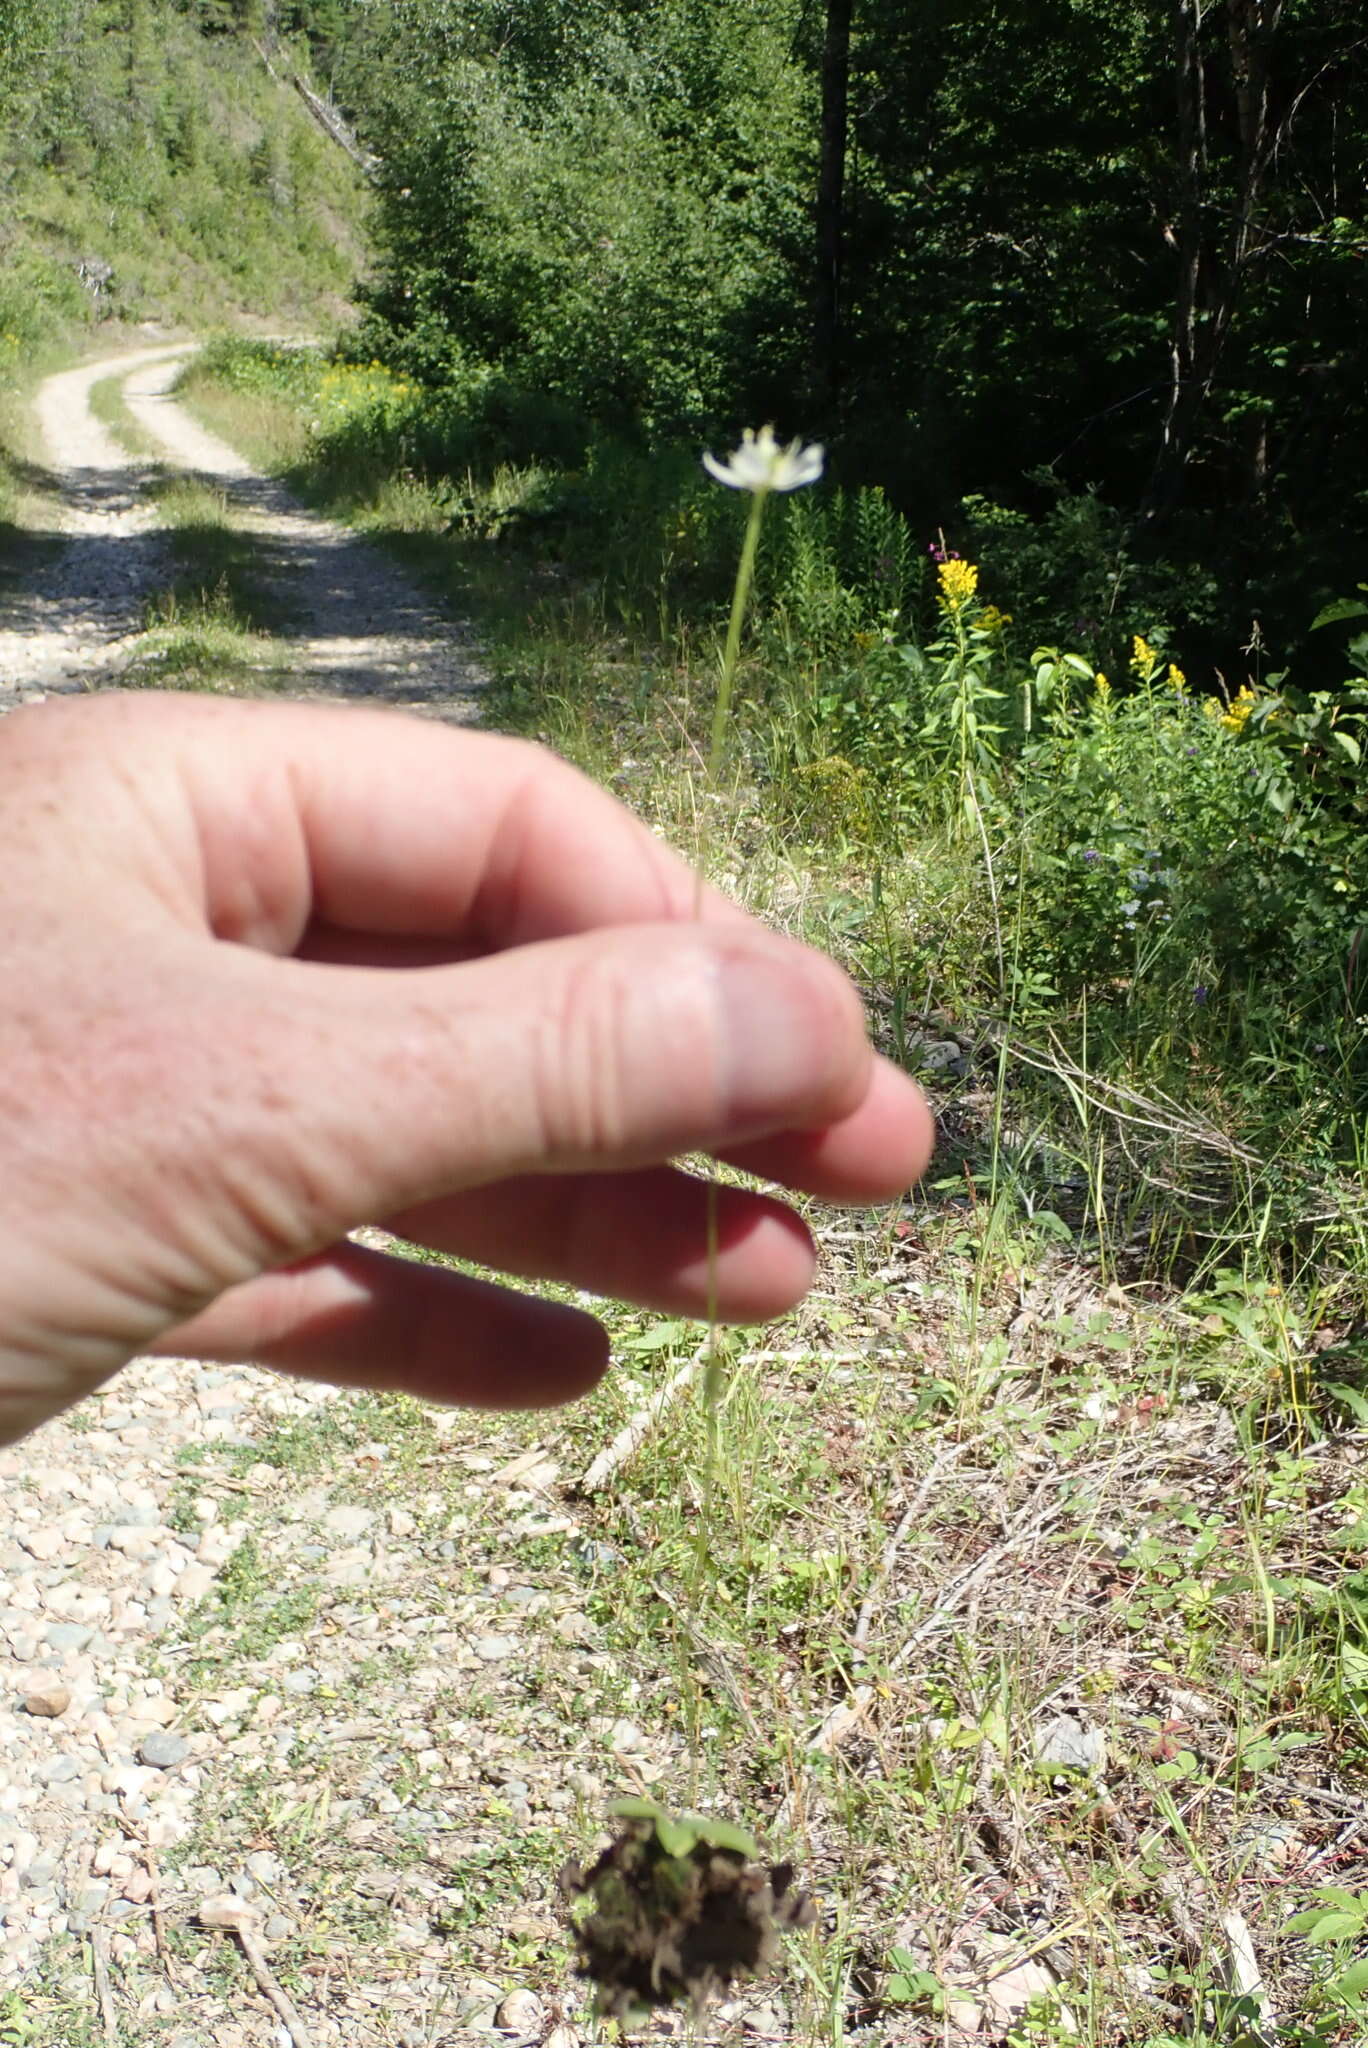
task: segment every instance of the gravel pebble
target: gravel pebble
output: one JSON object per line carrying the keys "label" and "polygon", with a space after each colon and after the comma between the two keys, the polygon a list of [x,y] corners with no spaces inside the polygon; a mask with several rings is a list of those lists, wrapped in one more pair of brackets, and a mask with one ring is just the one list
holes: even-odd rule
{"label": "gravel pebble", "polygon": [[164,1729],[155,1729],[141,1741],[138,1751],[139,1760],[144,1764],[159,1769],[170,1769],[184,1761],[190,1753],[190,1745],[184,1737]]}
{"label": "gravel pebble", "polygon": [[25,1680],[21,1693],[21,1703],[29,1715],[39,1718],[58,1718],[66,1713],[72,1698],[70,1688],[54,1676],[39,1675]]}

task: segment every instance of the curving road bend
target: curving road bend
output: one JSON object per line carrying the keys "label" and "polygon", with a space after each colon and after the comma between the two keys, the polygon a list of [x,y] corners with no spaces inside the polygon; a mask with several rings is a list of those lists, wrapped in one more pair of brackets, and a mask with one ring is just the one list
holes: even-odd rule
{"label": "curving road bend", "polygon": [[47,460],[44,482],[59,511],[51,546],[18,589],[0,590],[0,711],[40,693],[110,687],[133,654],[148,598],[172,579],[168,548],[145,490],[154,466],[123,449],[90,409],[92,389],[117,376],[125,405],[157,448],[156,465],[202,476],[226,492],[238,525],[256,539],[263,579],[279,597],[285,624],[276,629],[293,657],[295,695],[390,704],[465,723],[475,717],[484,676],[468,630],[442,613],[387,556],[346,529],[304,509],[178,406],[170,389],[193,342],[125,353],[59,373],[41,385],[34,405]]}

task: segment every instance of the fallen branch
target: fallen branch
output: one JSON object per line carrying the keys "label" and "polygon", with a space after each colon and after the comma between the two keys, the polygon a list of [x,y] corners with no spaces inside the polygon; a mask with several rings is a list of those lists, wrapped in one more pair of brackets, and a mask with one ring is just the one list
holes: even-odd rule
{"label": "fallen branch", "polygon": [[155,1850],[146,1833],[131,1823],[126,1823],[140,1848],[149,1888],[147,1900],[157,1954],[170,1978],[174,1981],[171,1958],[166,1933],[165,1918],[160,1898],[159,1873]]}
{"label": "fallen branch", "polygon": [[882,1554],[877,1572],[860,1608],[852,1638],[854,1649],[864,1651],[879,1597],[891,1574],[903,1541],[925,1507],[941,1476],[962,1453],[964,1445],[944,1447],[935,1457]]}
{"label": "fallen branch", "polygon": [[[874,1686],[862,1683],[853,1689],[847,1698],[829,1710],[808,1741],[806,1748],[813,1756],[828,1755],[834,1752],[864,1717],[874,1696]],[[781,1833],[791,1825],[799,1792],[803,1789],[800,1781],[788,1791],[776,1812],[771,1825],[771,1832]]]}
{"label": "fallen branch", "polygon": [[969,1593],[1021,1544],[1039,1534],[1064,1515],[1064,1507],[1056,1501],[1037,1513],[1033,1512],[1042,1495],[1053,1482],[1048,1480],[1041,1485],[1015,1520],[1001,1542],[994,1546],[944,1589],[928,1616],[912,1631],[892,1660],[890,1668],[895,1669],[902,1664],[914,1649],[945,1625],[963,1603]]}

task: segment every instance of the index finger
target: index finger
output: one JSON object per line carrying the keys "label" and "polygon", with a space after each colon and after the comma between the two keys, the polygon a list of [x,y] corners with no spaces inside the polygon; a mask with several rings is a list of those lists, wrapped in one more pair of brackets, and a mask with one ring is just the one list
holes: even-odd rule
{"label": "index finger", "polygon": [[[309,892],[308,921],[345,930],[404,937],[457,938],[478,950],[498,950],[611,925],[688,920],[695,915],[696,882],[688,865],[610,795],[546,750],[523,741],[350,707],[192,704],[183,707],[184,766],[197,816],[207,821],[205,874],[213,923],[219,898],[255,900],[279,885],[279,871],[244,876],[243,862],[274,862],[270,832],[243,832],[243,812],[259,820],[270,791],[282,809],[278,836],[301,837]],[[707,889],[701,906],[706,919],[732,921],[745,915],[718,892]]]}

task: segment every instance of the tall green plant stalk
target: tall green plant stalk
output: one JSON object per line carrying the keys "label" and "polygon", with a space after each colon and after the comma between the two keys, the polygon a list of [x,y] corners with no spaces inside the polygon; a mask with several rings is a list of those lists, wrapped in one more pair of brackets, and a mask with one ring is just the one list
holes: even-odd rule
{"label": "tall green plant stalk", "polygon": [[[744,624],[752,588],[760,534],[767,502],[773,491],[789,492],[817,480],[821,473],[824,453],[819,444],[804,447],[798,440],[781,447],[770,427],[745,431],[742,444],[725,462],[706,453],[702,459],[711,476],[728,487],[749,492],[751,500],[736,576],[714,707],[705,770],[705,800],[696,842],[694,916],[701,919],[712,844],[712,822],[720,796],[732,730],[731,713]],[[703,1384],[706,1437],[703,1504],[694,1566],[701,1574],[710,1548],[720,1467],[720,1419],[724,1366],[724,1346],[718,1318],[718,1192],[715,1180],[709,1184],[707,1203],[707,1309],[709,1328]]]}

